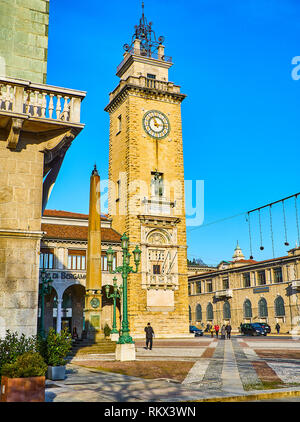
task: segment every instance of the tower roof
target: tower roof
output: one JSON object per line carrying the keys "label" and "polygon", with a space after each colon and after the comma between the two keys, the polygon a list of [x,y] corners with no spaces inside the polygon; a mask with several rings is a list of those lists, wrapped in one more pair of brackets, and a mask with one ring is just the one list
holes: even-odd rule
{"label": "tower roof", "polygon": [[156,35],[152,28],[152,22],[148,22],[145,16],[144,11],[144,2],[142,2],[142,15],[139,21],[139,25],[135,25],[135,31],[132,37],[132,41],[130,45],[128,44],[124,44],[123,49],[128,52],[131,51],[134,46],[134,42],[136,39],[140,40],[140,55],[151,57],[154,51],[157,50],[158,46],[162,44],[164,40],[164,36],[159,36],[157,40]]}
{"label": "tower roof", "polygon": [[245,259],[244,255],[239,245],[238,240],[237,243],[232,259],[233,257],[233,261],[237,261],[243,259]]}

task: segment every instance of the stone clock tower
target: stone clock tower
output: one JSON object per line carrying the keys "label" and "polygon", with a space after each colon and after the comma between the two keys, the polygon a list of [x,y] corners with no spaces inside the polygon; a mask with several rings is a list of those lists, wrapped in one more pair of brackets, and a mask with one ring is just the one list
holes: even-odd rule
{"label": "stone clock tower", "polygon": [[128,282],[128,312],[130,332],[134,338],[144,337],[144,327],[150,321],[157,338],[178,337],[189,336],[186,231],[184,199],[184,174],[181,117],[181,103],[186,96],[180,92],[180,87],[169,81],[167,72],[172,65],[172,59],[164,54],[163,37],[156,38],[151,24],[147,22],[143,11],[142,16],[133,36],[131,45],[125,44],[124,59],[116,70],[121,83],[110,93],[109,103],[105,109],[110,115],[109,173],[109,214],[113,221],[113,228],[121,233],[126,232],[130,239],[130,251],[138,244],[142,252],[139,273],[130,275]]}

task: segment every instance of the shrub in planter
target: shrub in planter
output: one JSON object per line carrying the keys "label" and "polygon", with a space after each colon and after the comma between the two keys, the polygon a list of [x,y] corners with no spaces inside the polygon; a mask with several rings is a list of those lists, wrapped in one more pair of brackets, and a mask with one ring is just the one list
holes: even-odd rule
{"label": "shrub in planter", "polygon": [[104,329],[104,333],[105,337],[109,337],[111,332],[111,330],[109,326],[107,325],[109,324],[105,324]]}
{"label": "shrub in planter", "polygon": [[24,334],[19,335],[17,332],[12,333],[10,330],[7,330],[4,338],[0,340],[0,377],[2,372],[2,367],[7,363],[14,363],[18,356],[22,355],[27,352],[37,352],[39,349],[39,342],[37,336],[26,337]]}
{"label": "shrub in planter", "polygon": [[1,402],[26,402],[39,401],[43,402],[45,398],[45,374],[47,370],[47,366],[42,356],[36,352],[28,352],[17,357],[15,361],[11,363],[6,363],[2,366],[1,389]]}
{"label": "shrub in planter", "polygon": [[51,328],[49,331],[44,343],[42,347],[43,349],[43,355],[46,362],[48,366],[48,370],[47,377],[53,380],[64,379],[65,377],[65,369],[66,361],[65,359],[71,349],[72,345],[72,339],[70,334],[67,329],[62,330],[60,333],[56,333],[54,329]]}

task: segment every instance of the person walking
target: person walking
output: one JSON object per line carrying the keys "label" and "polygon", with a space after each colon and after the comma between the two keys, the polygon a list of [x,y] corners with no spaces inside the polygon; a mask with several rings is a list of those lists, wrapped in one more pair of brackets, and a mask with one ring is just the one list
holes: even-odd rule
{"label": "person walking", "polygon": [[280,330],[280,326],[278,322],[277,321],[275,328],[277,330],[277,334],[279,334]]}
{"label": "person walking", "polygon": [[231,337],[231,332],[232,328],[230,324],[228,323],[225,328],[227,336],[227,339],[230,339]]}
{"label": "person walking", "polygon": [[144,329],[144,330],[146,334],[146,348],[147,350],[149,345],[149,350],[152,350],[152,344],[154,335],[154,331],[149,321],[147,325]]}
{"label": "person walking", "polygon": [[72,338],[73,339],[78,339],[78,335],[76,327],[73,327]]}
{"label": "person walking", "polygon": [[216,334],[216,338],[218,338],[219,329],[220,329],[219,325],[217,323],[214,327],[215,332]]}
{"label": "person walking", "polygon": [[212,324],[210,328],[211,337],[213,338],[214,330],[214,328]]}
{"label": "person walking", "polygon": [[226,330],[225,329],[225,325],[223,324],[221,328],[221,339],[225,340]]}

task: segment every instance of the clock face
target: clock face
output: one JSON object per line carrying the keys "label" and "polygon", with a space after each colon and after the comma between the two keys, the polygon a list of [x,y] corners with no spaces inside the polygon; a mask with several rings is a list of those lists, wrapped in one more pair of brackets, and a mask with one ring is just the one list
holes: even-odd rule
{"label": "clock face", "polygon": [[91,306],[94,308],[95,308],[99,307],[100,303],[99,299],[94,297],[90,302]]}
{"label": "clock face", "polygon": [[144,129],[148,135],[149,135],[154,138],[158,139],[162,139],[166,137],[169,133],[170,131],[170,125],[169,121],[167,117],[164,113],[154,110],[149,110],[151,111],[146,112],[143,118],[143,123]]}

